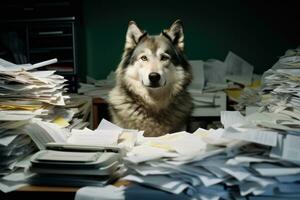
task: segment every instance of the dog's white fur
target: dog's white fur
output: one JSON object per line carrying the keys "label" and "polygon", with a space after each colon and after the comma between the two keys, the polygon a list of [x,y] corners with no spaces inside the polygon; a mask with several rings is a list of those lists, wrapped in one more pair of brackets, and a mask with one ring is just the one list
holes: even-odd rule
{"label": "dog's white fur", "polygon": [[[116,85],[109,95],[109,108],[113,122],[124,128],[138,129],[145,131],[144,136],[157,136],[176,131],[183,127],[192,109],[191,98],[186,90],[192,78],[189,65],[183,54],[183,46],[184,48],[182,25],[179,19],[168,29],[158,36],[149,36],[143,31],[139,29],[135,22],[130,22],[126,36],[126,40],[125,47],[122,59],[116,71]],[[160,79],[154,82],[150,77],[150,73],[154,73],[154,75]]]}

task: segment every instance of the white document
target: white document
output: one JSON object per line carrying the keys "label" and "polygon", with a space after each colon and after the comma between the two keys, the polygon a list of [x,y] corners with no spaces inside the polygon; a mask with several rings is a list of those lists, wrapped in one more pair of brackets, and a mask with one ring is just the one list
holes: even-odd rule
{"label": "white document", "polygon": [[277,137],[277,144],[274,148],[273,146],[269,154],[269,156],[272,158],[280,158],[281,160],[283,152],[284,136],[282,134],[278,134]]}
{"label": "white document", "polygon": [[173,172],[174,173],[175,171],[169,168],[163,167],[158,167],[160,166],[155,167],[148,165],[144,164],[141,164],[137,165],[131,165],[130,167],[139,174],[143,176],[154,175],[164,175],[169,174]]}
{"label": "white document", "polygon": [[150,142],[150,145],[154,147],[162,147],[168,150],[169,151],[174,151],[182,155],[186,155],[203,152],[206,148],[206,143],[202,140],[201,136],[196,135],[188,133],[183,131],[184,132],[179,132],[163,136],[158,140],[157,140]]}
{"label": "white document", "polygon": [[283,153],[282,158],[287,160],[296,161],[300,161],[300,136],[296,136],[294,135],[288,134],[284,140],[283,149]]}
{"label": "white document", "polygon": [[57,125],[52,123],[41,121],[37,119],[33,122],[28,124],[24,129],[27,133],[32,139],[35,143],[39,149],[44,149],[46,148],[46,144],[52,142],[62,143],[66,143],[69,132],[66,130],[61,128]]}
{"label": "white document", "polygon": [[266,177],[256,176],[255,174],[251,174],[251,176],[249,176],[245,179],[248,181],[251,181],[256,182],[261,186],[264,188],[270,185],[274,185],[278,182],[271,177]]}
{"label": "white document", "polygon": [[182,165],[180,166],[167,163],[159,162],[161,163],[156,162],[156,164],[154,161],[149,164],[154,167],[163,167],[170,168],[172,172],[174,170],[178,172],[176,173],[182,173],[198,179],[206,186],[211,186],[219,183],[223,181],[225,179],[217,177],[209,173],[205,170],[196,166],[185,164],[187,165]]}
{"label": "white document", "polygon": [[38,68],[44,66],[52,64],[57,62],[57,60],[56,58],[31,65],[32,64],[25,64],[19,65],[12,63],[0,58],[0,71],[15,71],[30,70]]}
{"label": "white document", "polygon": [[138,137],[143,135],[143,133],[142,131],[130,130],[125,130],[119,135],[118,142],[118,147],[125,149],[126,151],[132,149],[135,145]]}
{"label": "white document", "polygon": [[215,145],[225,145],[231,142],[232,140],[223,137],[224,131],[224,129],[223,128],[213,129],[206,130],[201,128],[199,128],[192,134],[199,135],[205,143]]}
{"label": "white document", "polygon": [[116,125],[106,120],[107,119],[102,119],[96,130],[104,130],[119,131],[117,132],[123,131],[123,129]]}
{"label": "white document", "polygon": [[225,180],[225,178],[229,176],[228,173],[227,173],[223,171],[217,166],[218,167],[212,166],[203,166],[205,169],[214,175],[219,178],[221,178]]}
{"label": "white document", "polygon": [[158,148],[150,146],[144,145],[142,146],[137,146],[127,153],[127,155],[124,159],[132,163],[138,164],[139,163],[152,160],[156,160],[161,158],[176,157],[178,156],[178,153],[173,152],[169,152],[167,149],[163,148]]}
{"label": "white document", "polygon": [[300,176],[299,174],[297,175],[293,175],[279,176],[275,177],[279,182],[284,183],[288,183],[299,182],[300,180]]}
{"label": "white document", "polygon": [[19,135],[10,135],[8,136],[0,137],[0,147],[3,146],[7,146]]}
{"label": "white document", "polygon": [[31,66],[30,64],[17,65],[13,63],[12,63],[0,58],[0,71],[6,71],[4,72],[15,71],[19,71],[25,68],[27,68]]}
{"label": "white document", "polygon": [[239,166],[221,166],[220,169],[228,174],[233,177],[240,181],[242,181],[248,177],[252,175],[250,172],[243,167]]}
{"label": "white document", "polygon": [[3,179],[2,181],[0,178],[0,190],[5,193],[11,192],[16,190],[22,187],[27,186],[30,184],[26,183],[26,181],[8,181]]}
{"label": "white document", "polygon": [[73,129],[69,138],[68,136],[67,143],[70,144],[76,144],[87,145],[112,146],[116,146],[118,141],[118,138],[119,134],[114,134],[114,132],[105,130],[92,131],[92,130],[86,128],[83,130],[79,130]]}
{"label": "white document", "polygon": [[213,59],[209,59],[204,63],[204,67],[205,81],[206,82],[218,84],[222,84],[227,86],[226,79],[226,72],[227,68],[226,64],[221,61]]}
{"label": "white document", "polygon": [[239,187],[240,191],[240,194],[243,196],[245,196],[254,192],[258,190],[261,190],[262,189],[262,185],[261,187],[258,183],[254,182],[243,182],[245,183],[240,183]]}
{"label": "white document", "polygon": [[275,176],[284,176],[298,174],[300,173],[300,167],[286,167],[278,165],[265,163],[256,163],[258,164],[253,164],[251,167],[255,170],[261,175],[264,176],[274,177]]}
{"label": "white document", "polygon": [[246,111],[246,116],[247,116],[254,113],[258,111],[259,107],[257,106],[246,106],[246,110],[245,113]]}
{"label": "white document", "polygon": [[215,105],[215,97],[216,95],[214,93],[210,94],[205,94],[197,92],[191,91],[191,93],[193,100],[194,105],[198,107],[199,106],[207,106],[214,107]]}
{"label": "white document", "polygon": [[235,128],[231,127],[225,129],[224,134],[223,136],[226,138],[230,138],[233,139],[246,141],[275,147],[277,143],[277,132],[269,130],[266,130],[258,128],[248,128],[241,131]]}
{"label": "white document", "polygon": [[245,166],[245,165],[249,166],[249,163],[258,163],[269,162],[278,163],[282,161],[266,157],[260,156],[246,156],[240,155],[242,156],[235,156],[235,157],[228,160],[227,160],[226,164],[231,165],[236,165]]}
{"label": "white document", "polygon": [[33,173],[25,172],[19,172],[17,171],[3,177],[1,178],[8,181],[24,181],[28,178],[34,175]]}
{"label": "white document", "polygon": [[81,188],[77,191],[75,196],[75,200],[93,200],[97,199],[102,200],[125,200],[124,187],[116,187],[112,185],[108,185],[104,187],[95,187],[89,186]]}
{"label": "white document", "polygon": [[123,178],[122,179],[131,181],[147,185],[170,192],[175,194],[179,194],[189,187],[190,186],[183,181],[175,179],[165,176],[155,175],[157,176],[145,176],[145,177],[133,175],[128,175]]}
{"label": "white document", "polygon": [[231,126],[244,124],[245,122],[244,115],[243,117],[239,111],[221,111],[221,122],[223,125],[225,129]]}
{"label": "white document", "polygon": [[254,67],[250,64],[232,52],[230,50],[226,57],[225,62],[225,63],[227,66],[226,78],[231,81],[245,85],[247,85],[251,84],[253,71]]}
{"label": "white document", "polygon": [[190,85],[189,84],[189,89],[195,90],[201,92],[202,92],[203,89],[205,85],[205,78],[203,66],[203,61],[201,60],[193,60],[189,61],[190,64],[191,65],[193,77],[194,77]]}

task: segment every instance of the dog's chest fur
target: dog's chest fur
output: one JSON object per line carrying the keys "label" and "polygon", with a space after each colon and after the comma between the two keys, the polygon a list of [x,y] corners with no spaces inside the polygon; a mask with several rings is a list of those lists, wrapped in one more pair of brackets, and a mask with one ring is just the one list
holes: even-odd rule
{"label": "dog's chest fur", "polygon": [[[144,132],[144,136],[158,136],[163,135],[167,133],[171,133],[182,129],[185,125],[192,108],[192,103],[191,98],[187,92],[183,91],[174,97],[169,99],[169,103],[163,108],[159,108],[154,105],[148,105],[143,102],[143,100],[138,98],[138,96],[132,96],[127,94],[127,92],[120,87],[116,87],[111,91],[110,96],[114,98],[110,98],[110,112],[112,116],[113,121],[118,125],[124,128],[133,129],[138,129]],[[160,105],[158,101],[156,105]]]}

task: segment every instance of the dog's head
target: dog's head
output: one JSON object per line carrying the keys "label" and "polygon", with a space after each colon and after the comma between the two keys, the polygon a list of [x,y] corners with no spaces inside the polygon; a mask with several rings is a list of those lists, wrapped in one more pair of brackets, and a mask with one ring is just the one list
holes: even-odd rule
{"label": "dog's head", "polygon": [[129,24],[126,36],[125,48],[122,59],[117,71],[118,80],[120,84],[126,87],[129,91],[140,95],[141,96],[147,96],[159,98],[166,98],[163,96],[172,96],[186,88],[186,87],[191,81],[190,66],[185,57],[183,52],[184,46],[184,37],[182,23],[179,19],[172,24],[170,28],[165,30],[160,34],[151,36],[139,28],[135,22],[131,21]]}

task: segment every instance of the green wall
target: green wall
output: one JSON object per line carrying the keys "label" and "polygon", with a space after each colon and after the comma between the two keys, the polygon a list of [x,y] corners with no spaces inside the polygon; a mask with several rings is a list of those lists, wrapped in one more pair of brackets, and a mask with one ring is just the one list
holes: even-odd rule
{"label": "green wall", "polygon": [[[298,39],[299,32],[293,30],[293,27],[284,27],[284,21],[289,20],[294,20],[294,16],[289,12],[282,10],[282,3],[278,1],[268,3],[236,1],[231,0],[225,1],[208,0],[198,2],[186,0],[181,2],[167,0],[161,1],[154,0],[146,1],[137,0],[131,1],[105,1],[87,0],[83,2],[83,26],[85,46],[83,47],[84,51],[85,63],[80,67],[86,67],[85,71],[87,75],[97,79],[102,79],[106,77],[110,71],[115,69],[119,62],[122,53],[127,25],[130,20],[136,21],[139,26],[152,34],[160,33],[162,29],[169,27],[174,20],[180,19],[184,22],[185,45],[186,54],[189,59],[199,59],[206,60],[212,58],[223,60],[230,49],[253,65],[256,73],[261,73],[270,68],[283,53],[289,48],[296,48],[300,43]],[[276,12],[281,12],[282,16],[277,17]],[[291,4],[289,9],[294,9]]]}

